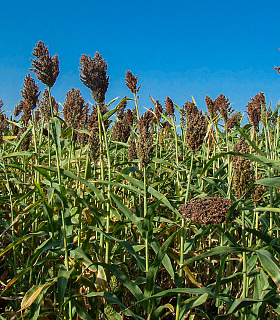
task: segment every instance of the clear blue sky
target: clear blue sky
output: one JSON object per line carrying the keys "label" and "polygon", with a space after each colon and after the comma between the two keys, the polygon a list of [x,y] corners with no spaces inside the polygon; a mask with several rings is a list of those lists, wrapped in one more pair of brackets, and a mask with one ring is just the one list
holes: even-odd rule
{"label": "clear blue sky", "polygon": [[[21,91],[24,78],[29,71],[31,54],[36,43],[41,40],[49,46],[50,54],[59,54],[60,66],[60,74],[52,92],[58,102],[63,103],[67,91],[73,87],[80,89],[86,101],[92,101],[90,92],[79,80],[79,60],[82,54],[93,55],[97,50],[107,60],[110,83],[106,98],[107,102],[116,97],[131,96],[130,91],[126,88],[124,78],[127,70],[138,76],[141,84],[139,106],[148,108],[152,106],[149,95],[163,103],[168,95],[180,107],[193,95],[200,109],[206,110],[204,99],[207,93],[213,100],[222,92],[229,98],[235,109],[243,111],[250,98],[261,91],[265,93],[268,102],[275,106],[280,98],[280,75],[274,70],[274,66],[280,66],[280,24],[279,20],[280,2],[273,0],[262,1],[240,0],[232,1],[228,0],[154,1],[105,1],[58,1],[1,1],[0,16],[0,97],[4,102],[4,110],[12,111],[21,98]],[[45,86],[40,85],[42,92]]]}

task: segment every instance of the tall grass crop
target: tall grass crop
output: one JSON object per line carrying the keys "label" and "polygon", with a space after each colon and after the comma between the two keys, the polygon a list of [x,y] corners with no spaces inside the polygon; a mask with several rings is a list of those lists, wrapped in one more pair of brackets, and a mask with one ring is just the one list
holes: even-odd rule
{"label": "tall grass crop", "polygon": [[93,105],[86,104],[79,90],[72,88],[67,94],[61,111],[51,92],[60,71],[58,56],[51,56],[44,42],[39,42],[33,51],[32,70],[46,87],[42,94],[29,73],[24,80],[23,100],[15,107],[14,115],[10,119],[0,110],[0,319],[112,319],[211,319],[280,319],[280,267],[279,228],[280,180],[279,143],[280,121],[277,108],[267,107],[263,93],[257,94],[247,105],[248,123],[241,127],[242,114],[233,110],[229,101],[222,93],[214,101],[206,95],[207,112],[200,111],[193,98],[180,108],[167,96],[164,109],[159,101],[151,98],[151,108],[141,115],[138,104],[139,85],[138,78],[128,71],[125,77],[126,84],[133,96],[105,103],[105,95],[108,88],[107,63],[97,51],[93,57],[82,55],[80,62],[81,81],[92,91]]}

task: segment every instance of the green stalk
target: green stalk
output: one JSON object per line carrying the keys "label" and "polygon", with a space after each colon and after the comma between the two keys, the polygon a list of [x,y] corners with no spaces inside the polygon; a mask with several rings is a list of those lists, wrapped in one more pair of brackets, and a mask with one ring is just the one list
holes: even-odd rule
{"label": "green stalk", "polygon": [[[69,271],[69,259],[67,245],[66,227],[64,211],[62,208],[61,213],[62,222],[63,238],[65,254],[65,262],[66,270]],[[56,142],[55,141],[56,161],[58,174],[59,186],[63,185],[62,184],[60,167],[61,163],[58,152],[58,147]],[[49,99],[51,110],[52,121],[54,118],[53,107],[52,103],[52,99],[50,87],[48,87]],[[69,319],[72,320],[72,302],[73,301],[69,300]],[[54,124],[53,122],[52,124],[52,128],[53,138],[55,138],[54,133],[55,133]],[[69,294],[71,295],[70,291]]]}
{"label": "green stalk", "polygon": [[[147,214],[147,187],[146,172],[146,168],[144,165],[143,169],[144,187],[144,218],[146,218]],[[149,255],[148,238],[148,231],[146,236],[145,243],[145,248],[146,266],[146,271],[148,274],[149,266]]]}
{"label": "green stalk", "polygon": [[[179,273],[180,283],[180,287],[184,286],[183,285],[183,268],[182,268],[184,261],[184,252],[185,234],[184,221],[182,218],[181,225],[181,229],[182,227],[180,238],[180,268]],[[191,180],[193,165],[194,155],[192,152],[191,157],[191,162],[188,179],[187,189],[185,199],[185,203],[188,201],[189,197],[189,192]],[[176,316],[175,320],[179,320],[180,311],[180,307],[182,298],[182,294],[178,294],[176,308]]]}
{"label": "green stalk", "polygon": [[139,108],[138,104],[137,93],[134,93],[135,104],[137,116],[137,120],[139,121],[140,117]]}

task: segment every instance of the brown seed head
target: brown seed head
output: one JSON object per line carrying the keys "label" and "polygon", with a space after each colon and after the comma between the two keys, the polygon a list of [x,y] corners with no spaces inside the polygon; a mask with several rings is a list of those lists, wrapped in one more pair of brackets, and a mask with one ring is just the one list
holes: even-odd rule
{"label": "brown seed head", "polygon": [[84,109],[86,108],[85,101],[81,94],[80,90],[72,88],[71,90],[67,92],[63,110],[64,119],[66,122],[69,128],[74,129],[80,129],[82,126],[82,122],[85,115],[84,114]]}
{"label": "brown seed head", "polygon": [[186,131],[186,141],[188,146],[192,152],[196,152],[200,150],[206,135],[207,123],[204,115],[202,115],[202,111],[198,111],[197,113],[193,113],[189,120],[188,125]]}
{"label": "brown seed head", "polygon": [[140,84],[137,88],[138,76],[134,76],[131,71],[127,71],[126,73],[125,80],[126,85],[130,91],[134,94],[136,94],[140,89],[141,85]]}
{"label": "brown seed head", "polygon": [[[47,122],[51,119],[51,108],[50,104],[49,93],[47,89],[46,88],[43,92],[41,100],[39,100],[39,107],[41,114]],[[52,103],[53,109],[57,114],[59,107],[59,106],[54,97],[52,95]]]}
{"label": "brown seed head", "polygon": [[126,113],[127,120],[129,125],[132,127],[135,119],[134,115],[131,109],[128,109]]}
{"label": "brown seed head", "polygon": [[[121,120],[122,119],[125,117],[125,112],[124,112],[127,106],[127,100],[122,101],[119,105],[119,107],[117,113],[117,118]],[[126,98],[127,98],[127,96],[123,97]]]}
{"label": "brown seed head", "polygon": [[128,150],[128,157],[129,161],[131,161],[135,159],[137,159],[137,151],[136,144],[134,139],[130,139],[130,144]]}
{"label": "brown seed head", "polygon": [[[263,198],[263,195],[266,193],[267,189],[264,185],[260,185],[259,183],[252,191],[252,196],[251,194],[252,199],[256,206],[258,206],[261,202]],[[258,180],[263,179],[262,174],[259,174],[258,178],[256,179]]]}
{"label": "brown seed head", "polygon": [[112,139],[115,141],[120,141],[126,143],[128,140],[130,133],[130,127],[129,125],[126,117],[125,117],[120,120],[116,121],[115,122],[112,129]]}
{"label": "brown seed head", "polygon": [[31,118],[32,111],[36,106],[39,99],[38,98],[40,94],[39,88],[37,84],[35,84],[35,80],[32,78],[30,74],[29,74],[25,77],[23,87],[24,85],[24,90],[21,90],[21,93],[24,100],[23,101],[23,112],[22,121],[27,125],[28,122]]}
{"label": "brown seed head", "polygon": [[210,197],[202,199],[191,200],[184,204],[179,207],[179,212],[181,212],[184,219],[190,219],[192,222],[204,225],[215,225],[223,223],[225,221],[228,210],[232,206],[234,202],[230,199],[218,197]]}
{"label": "brown seed head", "polygon": [[83,54],[80,59],[80,65],[79,69],[81,73],[80,78],[84,85],[88,87],[91,90],[93,99],[96,103],[103,104],[105,103],[105,95],[107,91],[109,84],[109,76],[107,76],[107,63],[105,59],[102,59],[102,55],[96,52],[94,57],[88,56]]}
{"label": "brown seed head", "polygon": [[38,110],[35,110],[34,114],[35,114],[34,118],[35,124],[39,124],[37,123],[39,122],[41,118],[40,114],[40,110],[36,109]]}
{"label": "brown seed head", "polygon": [[231,112],[231,106],[230,108],[231,101],[230,103],[229,98],[226,98],[225,95],[221,94],[215,99],[214,104],[214,108],[219,111],[224,121],[224,123],[227,123],[228,117],[229,116]]}
{"label": "brown seed head", "polygon": [[[236,198],[242,197],[247,191],[250,185],[255,182],[254,173],[250,160],[248,159],[237,156],[232,156],[232,162],[234,170],[233,177],[233,187],[235,194]],[[249,154],[250,149],[243,136],[234,146],[233,151],[245,154]],[[251,192],[246,194],[245,198],[250,197]]]}
{"label": "brown seed head", "polygon": [[163,108],[159,101],[160,100],[156,100],[155,111],[155,115],[158,122],[160,122],[162,116],[161,115],[162,111],[163,113]]}
{"label": "brown seed head", "polygon": [[98,159],[100,152],[100,142],[98,134],[96,132],[92,131],[91,135],[88,140],[90,155],[92,161],[96,162],[97,158]]}
{"label": "brown seed head", "polygon": [[153,114],[151,110],[148,110],[140,117],[138,125],[139,133],[139,135],[136,147],[137,147],[137,156],[140,162],[141,168],[146,167],[149,163],[152,156],[154,147],[151,133],[149,132],[149,128],[154,115]]}
{"label": "brown seed head", "polygon": [[242,118],[242,115],[240,111],[239,112],[233,113],[228,120],[227,124],[227,128],[228,130],[232,130],[235,127],[240,126]]}
{"label": "brown seed head", "polygon": [[60,72],[59,69],[59,63],[58,56],[56,55],[52,57],[49,53],[48,46],[46,47],[44,43],[45,42],[39,41],[34,49],[32,53],[34,57],[38,59],[39,60],[33,59],[31,59],[33,68],[29,69],[35,73],[38,79],[39,80],[48,87],[51,88],[54,84]]}
{"label": "brown seed head", "polygon": [[207,108],[209,114],[212,119],[216,117],[218,109],[217,110],[217,105],[215,105],[215,104],[211,98],[207,95],[206,96],[205,100]]}
{"label": "brown seed head", "polygon": [[172,99],[169,97],[167,97],[165,101],[165,105],[166,111],[169,116],[173,116],[175,111],[174,105]]}
{"label": "brown seed head", "polygon": [[23,109],[24,103],[21,99],[19,103],[19,104],[15,106],[14,111],[14,116],[16,117],[21,113]]}
{"label": "brown seed head", "polygon": [[251,101],[247,103],[247,112],[249,117],[249,121],[253,124],[254,129],[257,133],[259,130],[259,123],[261,119],[262,109],[265,108],[265,97],[263,93],[261,91],[260,93],[255,95],[254,98],[250,98]]}
{"label": "brown seed head", "polygon": [[[20,146],[20,150],[23,151],[28,151],[29,149],[32,138],[32,134],[33,133],[29,132],[22,142]],[[25,133],[27,129],[26,127],[22,127],[19,131],[18,139],[20,139],[24,133]]]}
{"label": "brown seed head", "polygon": [[9,130],[9,126],[8,119],[4,113],[1,110],[3,106],[4,105],[2,100],[0,98],[0,144],[2,144],[3,140],[3,136],[7,134]]}

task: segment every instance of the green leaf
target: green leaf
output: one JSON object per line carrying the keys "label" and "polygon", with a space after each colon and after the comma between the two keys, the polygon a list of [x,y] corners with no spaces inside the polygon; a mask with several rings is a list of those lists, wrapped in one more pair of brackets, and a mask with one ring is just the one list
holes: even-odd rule
{"label": "green leaf", "polygon": [[106,235],[104,236],[106,237],[112,241],[119,243],[122,246],[139,262],[140,266],[143,271],[145,270],[145,259],[138,254],[134,249],[131,243],[127,241],[115,238],[112,236],[103,231],[102,230],[95,227],[90,226],[89,229],[92,229],[99,233]]}
{"label": "green leaf", "polygon": [[239,310],[245,307],[261,302],[263,302],[263,300],[250,299],[246,298],[239,298],[241,299],[236,299],[231,306],[228,312],[223,316],[228,316],[233,314],[237,312]]}
{"label": "green leaf", "polygon": [[193,308],[194,308],[201,305],[202,304],[206,301],[208,297],[208,293],[205,293],[197,297],[192,297],[183,302],[184,304],[184,305],[181,310],[179,318],[181,320],[185,319],[185,317],[184,317],[187,312]]}
{"label": "green leaf", "polygon": [[128,219],[134,223],[134,224],[138,229],[142,236],[143,230],[142,223],[140,219],[134,214],[132,213],[130,209],[125,206],[111,191],[110,193],[111,197],[121,211]]}
{"label": "green leaf", "polygon": [[174,238],[176,237],[178,233],[181,229],[179,229],[174,233],[166,240],[157,253],[153,263],[149,266],[144,294],[145,298],[151,296],[154,286],[157,273],[162,261],[165,256],[168,249],[173,242]]}
{"label": "green leaf", "polygon": [[271,277],[276,284],[279,289],[280,287],[280,269],[277,263],[272,254],[268,251],[264,249],[263,249],[256,250],[257,253],[260,261],[264,268]]}
{"label": "green leaf", "polygon": [[102,266],[107,269],[114,274],[125,287],[134,295],[137,300],[138,301],[143,299],[143,294],[140,288],[132,281],[127,277],[119,270],[114,265],[110,264],[101,263],[97,263],[97,264]]}
{"label": "green leaf", "polygon": [[68,280],[71,274],[74,269],[68,271],[64,269],[64,266],[59,269],[58,274],[57,283],[58,287],[58,291],[59,309],[60,313],[62,312],[62,308],[61,308],[64,302],[64,297],[66,290]]}
{"label": "green leaf", "polygon": [[249,248],[237,247],[221,246],[212,249],[206,252],[194,257],[187,260],[186,263],[184,263],[182,267],[184,267],[184,266],[194,262],[195,261],[204,259],[214,255],[219,255],[224,254],[235,253],[250,252],[254,252],[255,250]]}

